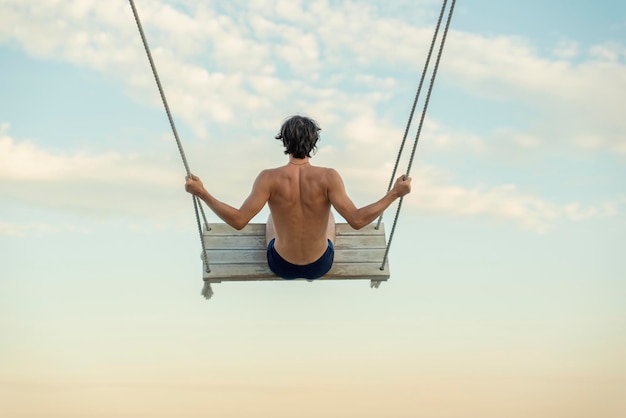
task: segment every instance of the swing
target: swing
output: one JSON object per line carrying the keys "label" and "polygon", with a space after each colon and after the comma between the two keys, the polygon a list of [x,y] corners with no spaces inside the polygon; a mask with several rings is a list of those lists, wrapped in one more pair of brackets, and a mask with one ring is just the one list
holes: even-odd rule
{"label": "swing", "polygon": [[[213,294],[211,283],[219,283],[226,281],[282,280],[271,272],[267,264],[265,236],[265,224],[251,223],[239,231],[223,223],[208,223],[200,199],[196,196],[192,196],[197,226],[202,246],[201,257],[204,267],[202,295],[209,299]],[[388,255],[403,202],[402,196],[398,204],[389,238],[385,243],[385,232],[381,216],[377,221],[357,231],[344,223],[336,223],[335,258],[331,270],[319,280],[332,279],[369,279],[372,287],[377,288],[381,282],[389,279]],[[191,172],[168,105],[141,23],[133,0],[129,0],[138,29],[165,109],[187,174],[190,177]],[[448,0],[443,0],[442,6],[425,64],[387,190],[391,190],[415,111],[446,7]],[[413,161],[450,24],[456,0],[452,0],[445,27],[442,37],[405,176],[409,174]],[[201,216],[205,224],[202,228]]]}
{"label": "swing", "polygon": [[[248,225],[239,231],[226,224],[208,224],[203,235],[207,258],[211,260],[210,271],[204,273],[204,281],[211,283],[228,281],[280,280],[268,268],[266,255],[265,224],[256,223]],[[374,282],[386,281],[390,276],[387,264],[381,269],[380,262],[383,258],[386,246],[384,227],[376,228],[373,223],[359,230],[355,230],[345,223],[336,224],[335,254],[332,268],[322,279],[368,279]]]}

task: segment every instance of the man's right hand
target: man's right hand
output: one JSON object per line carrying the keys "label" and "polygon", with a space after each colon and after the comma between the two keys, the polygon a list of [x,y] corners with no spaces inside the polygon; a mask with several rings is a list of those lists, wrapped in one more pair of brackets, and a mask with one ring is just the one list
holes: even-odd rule
{"label": "man's right hand", "polygon": [[191,175],[186,177],[186,181],[185,188],[187,192],[197,196],[201,194],[205,191],[202,181],[195,175],[191,174]]}
{"label": "man's right hand", "polygon": [[405,175],[401,175],[396,181],[394,185],[392,190],[396,193],[397,193],[399,197],[405,196],[406,194],[410,193],[411,189],[411,177],[406,177]]}

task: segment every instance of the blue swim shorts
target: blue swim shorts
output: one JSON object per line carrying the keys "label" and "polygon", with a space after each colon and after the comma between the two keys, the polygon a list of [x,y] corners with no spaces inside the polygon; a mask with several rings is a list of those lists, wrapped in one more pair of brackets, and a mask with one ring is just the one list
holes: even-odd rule
{"label": "blue swim shorts", "polygon": [[283,259],[274,248],[275,238],[269,242],[267,249],[267,257],[268,265],[272,272],[281,278],[289,280],[300,278],[311,280],[317,279],[323,276],[329,271],[332,266],[334,258],[334,247],[332,241],[328,239],[328,247],[324,254],[317,260],[307,265],[295,265]]}

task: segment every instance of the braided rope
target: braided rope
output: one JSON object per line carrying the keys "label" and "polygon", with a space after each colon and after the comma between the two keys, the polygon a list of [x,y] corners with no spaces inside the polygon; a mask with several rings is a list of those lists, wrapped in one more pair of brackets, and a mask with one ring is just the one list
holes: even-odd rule
{"label": "braided rope", "polygon": [[[154,77],[164,106],[166,111],[171,128],[175,138],[178,149],[188,177],[190,177],[191,173],[187,159],[181,142],[161,83],[141,22],[133,0],[129,0],[133,13],[152,71]],[[201,211],[205,226],[208,224],[207,220],[199,200],[198,196],[193,196],[193,201],[198,230],[202,247],[203,258],[206,272],[210,273],[210,267],[206,256],[206,250],[203,237],[202,228],[200,220],[200,213]]]}
{"label": "braided rope", "polygon": [[[405,176],[408,177],[413,163],[423,124],[428,107],[431,95],[438,70],[441,58],[448,32],[456,1],[457,0],[452,0],[441,42],[438,52],[428,90],[417,131]],[[390,248],[396,228],[403,201],[403,197],[401,197],[397,208],[389,238],[383,259],[380,269],[384,270],[387,261]],[[442,14],[445,7],[447,0],[444,0],[444,5],[442,8]]]}
{"label": "braided rope", "polygon": [[[387,192],[390,191],[394,183],[395,178],[404,149],[408,135],[423,85],[430,62],[445,10],[447,4],[447,0],[444,0],[442,6],[427,56],[418,86],[418,87],[411,109],[400,146],[388,185]],[[379,229],[383,218],[383,214],[381,214],[376,225],[375,230]]]}

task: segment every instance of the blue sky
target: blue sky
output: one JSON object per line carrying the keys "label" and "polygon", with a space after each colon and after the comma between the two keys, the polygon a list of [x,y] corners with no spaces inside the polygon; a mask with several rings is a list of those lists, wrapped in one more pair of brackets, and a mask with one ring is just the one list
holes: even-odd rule
{"label": "blue sky", "polygon": [[[626,103],[626,6],[621,2],[458,2],[413,170],[413,193],[407,197],[390,257],[392,279],[374,291],[365,282],[273,283],[232,283],[213,286],[217,295],[208,303],[201,296],[201,267],[191,201],[182,188],[185,174],[127,2],[0,0],[0,387],[2,416],[205,416],[208,409],[218,416],[440,417],[621,416],[624,412],[626,322],[623,244],[626,236],[626,123],[621,111]],[[439,1],[253,1],[137,0],[137,4],[191,167],[213,193],[234,205],[243,201],[258,170],[286,162],[279,143],[272,139],[285,117],[298,113],[314,117],[322,126],[322,142],[313,164],[337,167],[357,205],[368,204],[384,193],[440,5]],[[265,221],[267,209],[255,221]]]}

